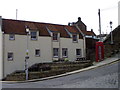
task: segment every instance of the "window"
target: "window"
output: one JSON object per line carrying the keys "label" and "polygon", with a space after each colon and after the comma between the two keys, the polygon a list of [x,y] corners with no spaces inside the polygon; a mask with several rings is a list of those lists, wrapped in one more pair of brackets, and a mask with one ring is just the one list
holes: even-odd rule
{"label": "window", "polygon": [[58,57],[59,49],[57,48],[53,48],[53,57]]}
{"label": "window", "polygon": [[40,49],[36,49],[35,52],[35,56],[39,57],[40,55]]}
{"label": "window", "polygon": [[79,56],[81,55],[81,49],[76,49],[76,55]]}
{"label": "window", "polygon": [[31,31],[31,40],[37,40],[37,31]]}
{"label": "window", "polygon": [[64,57],[68,57],[68,49],[66,48],[62,48],[62,56]]}
{"label": "window", "polygon": [[58,33],[53,33],[53,39],[54,41],[58,41]]}
{"label": "window", "polygon": [[14,34],[10,34],[9,36],[9,40],[15,40],[15,35]]}
{"label": "window", "polygon": [[12,52],[8,52],[8,60],[11,61],[13,60],[13,53]]}
{"label": "window", "polygon": [[77,42],[77,35],[75,34],[73,34],[73,42]]}

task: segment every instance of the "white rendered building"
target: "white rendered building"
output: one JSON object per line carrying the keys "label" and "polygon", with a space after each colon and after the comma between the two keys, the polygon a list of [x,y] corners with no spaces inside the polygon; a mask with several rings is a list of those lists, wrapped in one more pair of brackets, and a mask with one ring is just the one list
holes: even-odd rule
{"label": "white rendered building", "polygon": [[[2,78],[11,73],[17,70],[24,70],[25,68],[25,64],[26,50],[27,50],[29,57],[28,61],[28,65],[29,67],[34,64],[37,63],[48,62],[52,62],[56,60],[58,60],[62,58],[66,58],[70,61],[74,61],[78,58],[82,58],[85,57],[85,51],[84,51],[86,47],[85,42],[82,35],[78,29],[74,26],[62,25],[53,24],[45,23],[34,22],[17,20],[7,19],[2,19],[2,17],[0,17],[0,52],[0,58],[2,69]],[[26,30],[29,30],[29,34],[28,36]]]}

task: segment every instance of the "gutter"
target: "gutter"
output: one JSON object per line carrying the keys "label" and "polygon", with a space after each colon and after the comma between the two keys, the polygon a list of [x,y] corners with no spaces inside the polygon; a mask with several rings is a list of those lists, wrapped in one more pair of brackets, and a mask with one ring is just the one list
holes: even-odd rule
{"label": "gutter", "polygon": [[61,43],[60,32],[58,33],[58,37],[59,41],[58,39],[59,47],[59,58],[58,59],[62,58],[61,55],[62,50],[61,45]]}
{"label": "gutter", "polygon": [[0,80],[4,78],[4,53],[3,55],[4,51],[4,43],[3,45],[4,41],[3,43],[4,39],[2,28],[2,17],[0,15],[0,62],[1,66],[0,64],[1,68],[1,71],[0,69],[1,75],[0,76]]}
{"label": "gutter", "polygon": [[48,29],[47,25],[46,28],[49,34],[50,34],[51,42],[51,58],[53,62],[53,47],[52,36],[52,32]]}
{"label": "gutter", "polygon": [[4,73],[5,71],[4,66],[5,68],[5,61],[4,63],[5,57],[4,58],[5,54],[5,35],[3,31],[2,35],[2,39],[3,37],[2,42],[2,47],[3,47],[2,51],[3,55],[2,53],[3,58],[2,56],[3,63],[2,68],[3,72],[2,70],[3,74],[3,78],[5,77],[5,73]]}

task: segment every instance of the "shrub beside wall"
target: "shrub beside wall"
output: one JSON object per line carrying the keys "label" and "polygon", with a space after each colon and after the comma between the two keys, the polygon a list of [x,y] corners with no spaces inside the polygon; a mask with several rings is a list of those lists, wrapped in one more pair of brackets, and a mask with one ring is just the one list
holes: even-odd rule
{"label": "shrub beside wall", "polygon": [[[31,66],[34,68],[30,68],[29,71],[29,80],[34,79],[45,78],[46,77],[53,76],[61,74],[72,71],[84,68],[92,65],[92,63],[90,62],[85,63],[75,62],[69,62],[65,63],[49,63],[39,64],[35,65],[39,68],[38,69],[34,66]],[[24,81],[25,79],[25,73],[23,72],[18,72],[20,73],[16,72],[18,73],[13,73],[9,75],[5,78],[5,80],[12,81]],[[44,68],[42,71],[39,65],[42,65]],[[45,67],[46,65],[48,69],[45,69]],[[48,68],[49,65],[50,68]]]}

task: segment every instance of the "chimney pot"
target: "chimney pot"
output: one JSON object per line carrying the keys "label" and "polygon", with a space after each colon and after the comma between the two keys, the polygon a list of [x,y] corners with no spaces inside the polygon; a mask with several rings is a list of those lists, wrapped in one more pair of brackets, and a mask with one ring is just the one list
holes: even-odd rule
{"label": "chimney pot", "polygon": [[69,26],[72,24],[69,22],[68,25]]}
{"label": "chimney pot", "polygon": [[93,29],[91,29],[91,32],[93,32]]}
{"label": "chimney pot", "polygon": [[81,17],[78,17],[78,21],[81,21]]}

